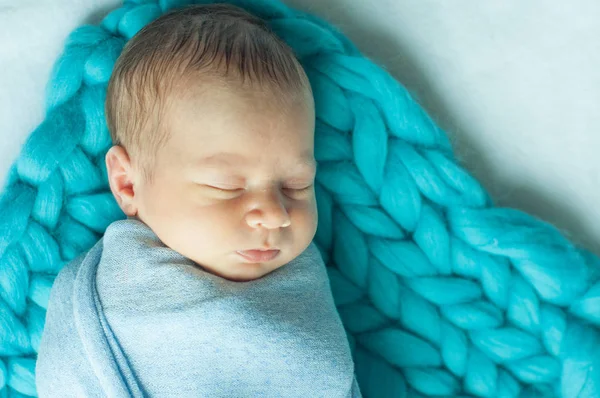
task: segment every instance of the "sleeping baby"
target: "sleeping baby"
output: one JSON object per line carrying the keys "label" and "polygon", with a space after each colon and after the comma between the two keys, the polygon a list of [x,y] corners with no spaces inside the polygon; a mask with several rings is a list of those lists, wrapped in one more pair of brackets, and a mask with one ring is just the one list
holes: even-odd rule
{"label": "sleeping baby", "polygon": [[310,82],[291,49],[268,29],[264,21],[234,6],[214,3],[177,9],[153,21],[128,42],[116,63],[107,89],[106,118],[114,145],[105,157],[111,191],[127,218],[111,223],[96,245],[64,266],[57,276],[52,289],[36,367],[36,385],[40,397],[362,397],[355,376],[351,350],[340,317],[336,311],[324,262],[313,240],[317,226],[314,144],[315,110]]}

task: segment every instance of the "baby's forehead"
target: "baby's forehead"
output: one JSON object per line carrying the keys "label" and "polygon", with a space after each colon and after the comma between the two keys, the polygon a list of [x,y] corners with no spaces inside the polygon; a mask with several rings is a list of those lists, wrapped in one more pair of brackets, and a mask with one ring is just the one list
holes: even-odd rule
{"label": "baby's forehead", "polygon": [[[314,104],[299,100],[293,103],[283,103],[276,98],[268,100],[247,98],[237,98],[233,96],[208,96],[203,98],[181,98],[164,113],[164,125],[173,132],[182,131],[194,131],[199,135],[218,142],[224,140],[253,136],[269,136],[276,131],[280,133],[274,135],[271,139],[276,139],[284,132],[292,133],[297,136],[314,135],[315,115]],[[292,138],[291,145],[295,140]]]}
{"label": "baby's forehead", "polygon": [[255,82],[243,81],[230,77],[217,76],[209,75],[182,77],[178,83],[173,86],[170,97],[173,101],[182,104],[214,104],[222,101],[233,102],[237,104],[244,103],[258,107],[276,107],[281,108],[302,105],[315,105],[311,87],[288,88],[272,84],[260,84]]}

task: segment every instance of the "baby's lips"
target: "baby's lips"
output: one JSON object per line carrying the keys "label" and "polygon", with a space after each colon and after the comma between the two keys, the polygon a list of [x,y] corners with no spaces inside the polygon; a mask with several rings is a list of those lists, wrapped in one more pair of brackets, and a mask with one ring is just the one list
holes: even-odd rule
{"label": "baby's lips", "polygon": [[256,249],[247,250],[237,251],[238,254],[247,260],[251,262],[266,262],[272,260],[280,254],[280,250],[276,249],[266,250]]}

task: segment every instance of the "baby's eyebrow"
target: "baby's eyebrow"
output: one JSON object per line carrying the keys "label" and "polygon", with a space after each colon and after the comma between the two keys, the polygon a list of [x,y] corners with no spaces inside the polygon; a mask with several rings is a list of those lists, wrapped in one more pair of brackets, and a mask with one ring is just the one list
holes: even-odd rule
{"label": "baby's eyebrow", "polygon": [[[248,160],[244,155],[233,153],[220,153],[200,158],[197,164],[201,166],[212,166],[216,165],[227,166],[236,166],[248,164]],[[316,170],[318,165],[313,155],[309,152],[304,152],[297,160],[297,165],[308,167]]]}

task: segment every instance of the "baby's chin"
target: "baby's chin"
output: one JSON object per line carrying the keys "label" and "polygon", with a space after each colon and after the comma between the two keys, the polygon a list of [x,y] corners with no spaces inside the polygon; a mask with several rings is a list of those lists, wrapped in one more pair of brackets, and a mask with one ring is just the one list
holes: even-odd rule
{"label": "baby's chin", "polygon": [[249,264],[253,267],[250,269],[247,264],[242,264],[235,273],[232,269],[230,272],[210,272],[215,275],[232,282],[248,282],[258,280],[266,276],[275,270],[273,269],[267,268],[262,264]]}
{"label": "baby's chin", "polygon": [[207,272],[224,279],[234,282],[247,282],[257,280],[263,278],[277,269],[285,265],[274,259],[273,261],[258,263],[249,263],[239,260],[229,265],[225,268],[221,267],[214,269],[210,269],[204,266],[202,268]]}

